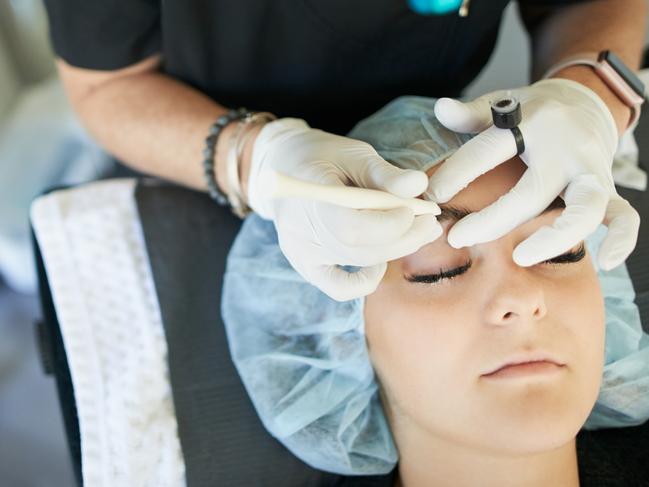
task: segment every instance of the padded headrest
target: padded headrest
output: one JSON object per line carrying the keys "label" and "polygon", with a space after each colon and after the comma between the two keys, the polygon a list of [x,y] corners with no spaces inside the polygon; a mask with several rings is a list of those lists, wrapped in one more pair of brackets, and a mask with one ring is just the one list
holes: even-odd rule
{"label": "padded headrest", "polygon": [[231,360],[220,312],[221,288],[227,254],[242,222],[227,209],[220,207],[202,194],[171,186],[140,186],[135,192],[168,345],[168,360],[178,426],[185,463],[188,486],[226,485],[231,486],[303,486],[332,485],[338,476],[314,470],[296,458],[266,432],[257,416]]}
{"label": "padded headrest", "polygon": [[[356,485],[392,486],[392,476],[346,478],[312,469],[293,456],[263,428],[231,361],[222,322],[218,312],[222,281],[227,253],[241,222],[226,209],[217,206],[204,195],[176,187],[141,185],[135,193],[168,343],[170,375],[189,487],[220,484],[232,486],[283,486]],[[610,485],[630,485],[640,478],[646,480],[649,476],[639,453],[649,440],[649,423],[640,427],[588,432],[583,430],[578,437],[579,469],[586,486],[589,474],[599,479],[610,476],[630,482]],[[649,322],[649,225],[642,225],[638,246],[628,261],[629,270],[635,283],[644,324]],[[624,196],[649,220],[649,192],[627,191]]]}

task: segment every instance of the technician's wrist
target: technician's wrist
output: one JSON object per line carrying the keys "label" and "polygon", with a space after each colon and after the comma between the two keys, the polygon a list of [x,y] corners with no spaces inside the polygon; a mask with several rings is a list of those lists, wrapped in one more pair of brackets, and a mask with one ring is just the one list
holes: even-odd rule
{"label": "technician's wrist", "polygon": [[255,142],[260,132],[266,124],[260,124],[251,129],[250,136],[243,149],[240,170],[240,177],[243,200],[249,205],[248,193],[249,181],[253,150]]}
{"label": "technician's wrist", "polygon": [[236,127],[236,122],[234,123],[230,123],[224,127],[220,134],[216,145],[215,158],[215,175],[218,186],[225,194],[229,194],[228,180],[227,175],[227,167],[226,163],[228,151],[231,144]]}
{"label": "technician's wrist", "polygon": [[614,120],[617,129],[618,137],[621,137],[628,127],[632,114],[631,108],[624,104],[620,99],[604,82],[594,71],[592,67],[585,65],[573,65],[563,69],[551,77],[556,78],[561,78],[573,80],[587,87],[597,94],[608,108]]}
{"label": "technician's wrist", "polygon": [[241,172],[242,195],[249,207],[266,219],[270,219],[264,212],[262,201],[254,201],[257,195],[248,193],[252,185],[253,189],[263,184],[263,181],[259,181],[260,175],[264,172],[262,166],[271,165],[275,162],[286,163],[286,154],[275,156],[286,145],[286,141],[302,132],[310,130],[309,126],[304,120],[295,118],[280,118],[257,126],[253,136],[245,148],[245,154]]}

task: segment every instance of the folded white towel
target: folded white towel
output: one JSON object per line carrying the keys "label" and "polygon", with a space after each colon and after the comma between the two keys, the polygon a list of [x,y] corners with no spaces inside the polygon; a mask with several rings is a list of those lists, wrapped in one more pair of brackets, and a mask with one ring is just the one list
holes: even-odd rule
{"label": "folded white towel", "polygon": [[185,487],[184,463],[178,436],[167,362],[167,348],[158,304],[133,194],[136,181],[123,179],[92,183],[73,189],[54,192],[35,201],[31,209],[31,218],[43,257],[60,325],[73,384],[80,428],[83,483],[88,487]]}

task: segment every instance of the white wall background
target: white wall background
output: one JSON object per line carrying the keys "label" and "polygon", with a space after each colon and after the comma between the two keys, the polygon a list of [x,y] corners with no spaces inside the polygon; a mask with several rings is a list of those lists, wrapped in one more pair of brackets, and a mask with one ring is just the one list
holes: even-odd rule
{"label": "white wall background", "polygon": [[45,11],[41,0],[0,0],[0,121],[13,105],[21,90],[50,76],[54,71],[53,57],[49,44]]}
{"label": "white wall background", "polygon": [[[501,29],[495,51],[486,67],[479,76],[466,90],[466,96],[473,97],[498,89],[514,88],[529,83],[528,74],[530,66],[529,49],[529,41],[522,25],[518,18],[516,2],[511,2],[506,10],[504,22]],[[645,36],[645,45],[649,45],[649,29]]]}

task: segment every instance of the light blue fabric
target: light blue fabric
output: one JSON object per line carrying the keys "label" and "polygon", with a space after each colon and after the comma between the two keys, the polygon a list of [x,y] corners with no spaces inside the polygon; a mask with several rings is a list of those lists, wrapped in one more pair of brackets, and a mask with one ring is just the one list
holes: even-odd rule
{"label": "light blue fabric", "polygon": [[593,264],[597,272],[605,302],[606,322],[605,351],[605,363],[600,391],[597,401],[583,428],[592,430],[610,427],[622,427],[643,424],[649,417],[649,335],[643,330],[639,310],[635,302],[635,292],[625,264],[608,271],[600,269],[596,261],[597,250],[606,235],[606,227],[600,225],[596,231],[586,240]]}
{"label": "light blue fabric", "polygon": [[[365,342],[362,298],[338,303],[303,280],[292,268],[280,250],[273,224],[252,214],[245,221],[228,256],[222,299],[222,311],[232,358],[265,428],[295,455],[314,468],[346,475],[384,474],[392,470],[399,458],[379,400],[378,390]],[[606,355],[603,386],[597,403],[585,426],[590,429],[643,423],[649,416],[649,339],[642,330],[637,307],[633,304],[634,292],[624,265],[607,272],[597,269],[606,303]],[[434,117],[434,99],[402,96],[360,123],[350,132],[350,136],[370,142],[383,157],[401,167],[426,169],[442,160],[469,138],[447,131]],[[606,229],[601,226],[587,241],[593,260]]]}

